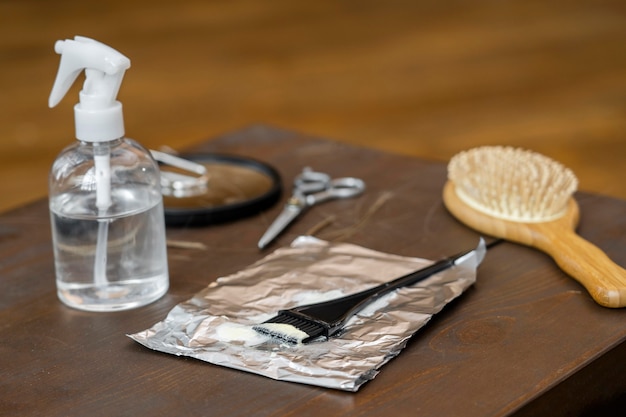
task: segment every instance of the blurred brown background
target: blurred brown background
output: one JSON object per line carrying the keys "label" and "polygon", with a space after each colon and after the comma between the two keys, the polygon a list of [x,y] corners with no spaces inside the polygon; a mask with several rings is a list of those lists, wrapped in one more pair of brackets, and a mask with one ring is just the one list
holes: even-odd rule
{"label": "blurred brown background", "polygon": [[626,1],[537,0],[361,1],[222,0],[138,1],[0,0],[0,212],[46,195],[48,170],[57,153],[74,139],[73,108],[82,80],[55,109],[47,108],[47,100],[60,59],[53,51],[54,41],[80,35],[103,41],[128,56],[132,62],[119,96],[124,105],[127,135],[154,149],[166,144],[176,149],[259,122],[346,142],[445,162],[460,150],[484,144],[515,145],[539,151],[573,168],[581,181],[580,189],[626,199],[624,159],[626,155]]}

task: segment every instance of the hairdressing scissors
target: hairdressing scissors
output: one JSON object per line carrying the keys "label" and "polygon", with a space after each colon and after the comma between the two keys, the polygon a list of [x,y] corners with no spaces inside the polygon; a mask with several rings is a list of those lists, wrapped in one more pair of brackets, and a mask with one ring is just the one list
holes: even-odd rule
{"label": "hairdressing scissors", "polygon": [[289,199],[281,213],[267,230],[258,243],[258,247],[262,249],[281,233],[292,222],[307,209],[312,206],[332,199],[343,198],[350,198],[360,195],[365,189],[365,184],[361,179],[350,177],[346,177],[333,179],[325,173],[313,171],[311,168],[307,167],[294,180],[293,194]]}

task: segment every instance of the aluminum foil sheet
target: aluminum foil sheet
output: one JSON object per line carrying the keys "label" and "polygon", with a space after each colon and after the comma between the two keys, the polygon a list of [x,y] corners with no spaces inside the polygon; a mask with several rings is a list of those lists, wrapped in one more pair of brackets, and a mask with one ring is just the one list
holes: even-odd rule
{"label": "aluminum foil sheet", "polygon": [[375,377],[383,365],[400,353],[411,336],[447,304],[475,282],[476,270],[485,254],[483,242],[458,264],[411,287],[402,288],[375,301],[352,318],[338,337],[306,344],[290,345],[256,333],[251,327],[272,317],[280,310],[351,294],[393,279],[431,264],[428,260],[383,253],[347,243],[331,243],[306,236],[297,238],[290,246],[279,249],[239,272],[220,278],[187,301],[175,306],[165,319],[149,329],[129,336],[149,348],[166,353],[188,356],[214,364],[262,375],[270,378],[348,391],[357,391],[361,385]]}

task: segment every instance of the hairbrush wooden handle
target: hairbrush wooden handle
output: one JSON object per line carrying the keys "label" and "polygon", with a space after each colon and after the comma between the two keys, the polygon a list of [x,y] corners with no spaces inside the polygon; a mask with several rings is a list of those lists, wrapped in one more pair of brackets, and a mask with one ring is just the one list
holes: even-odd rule
{"label": "hairbrush wooden handle", "polygon": [[493,217],[471,207],[457,197],[453,183],[448,182],[444,189],[444,202],[449,211],[459,220],[474,229],[483,233],[536,248],[551,256],[561,269],[585,287],[595,301],[602,306],[614,308],[626,307],[626,270],[616,264],[601,250],[575,233],[575,229],[578,222],[579,214],[578,206],[573,198],[569,201],[565,214],[557,220],[534,223],[514,222]]}
{"label": "hairbrush wooden handle", "polygon": [[599,248],[576,234],[573,230],[562,227],[558,221],[544,223],[530,224],[530,228],[535,230],[535,240],[533,246],[550,255],[563,271],[575,279],[585,287],[595,301],[602,306],[614,308],[626,307],[626,270],[615,263]]}

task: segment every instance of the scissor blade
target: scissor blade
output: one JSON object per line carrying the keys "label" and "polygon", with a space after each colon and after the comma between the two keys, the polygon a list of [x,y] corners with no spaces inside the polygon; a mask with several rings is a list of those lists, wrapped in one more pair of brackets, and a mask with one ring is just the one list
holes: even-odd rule
{"label": "scissor blade", "polygon": [[266,246],[280,234],[302,211],[302,207],[294,205],[286,205],[282,212],[270,226],[261,238],[258,243],[258,247],[262,249]]}

